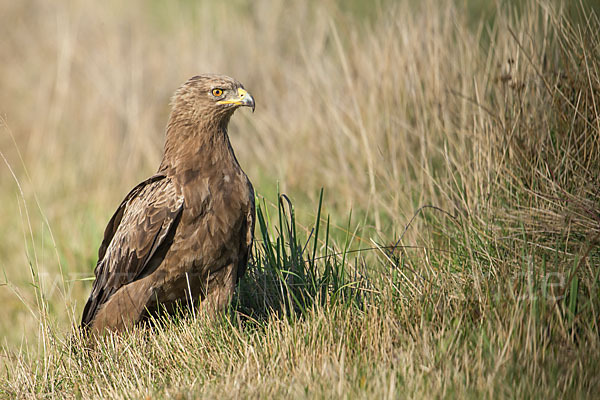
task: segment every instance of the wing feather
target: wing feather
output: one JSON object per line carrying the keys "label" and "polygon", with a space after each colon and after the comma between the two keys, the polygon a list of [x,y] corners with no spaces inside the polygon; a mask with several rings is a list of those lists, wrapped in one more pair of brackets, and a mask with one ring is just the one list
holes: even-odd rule
{"label": "wing feather", "polygon": [[90,324],[101,306],[120,288],[150,273],[161,263],[153,258],[158,255],[164,256],[165,251],[158,252],[159,249],[169,246],[183,208],[184,199],[177,186],[169,177],[156,175],[136,186],[126,197],[108,223],[99,252],[99,256],[95,271],[96,279],[82,316],[82,327]]}
{"label": "wing feather", "polygon": [[255,208],[254,191],[252,186],[248,181],[251,203],[246,215],[245,227],[245,232],[246,237],[241,239],[240,259],[237,268],[237,283],[239,281],[246,271],[249,259],[251,255],[255,224]]}

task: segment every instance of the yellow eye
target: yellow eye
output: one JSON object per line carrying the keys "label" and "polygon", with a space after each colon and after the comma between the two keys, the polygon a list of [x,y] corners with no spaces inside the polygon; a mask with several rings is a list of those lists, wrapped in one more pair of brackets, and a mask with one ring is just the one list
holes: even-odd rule
{"label": "yellow eye", "polygon": [[223,93],[223,91],[224,90],[220,89],[217,88],[212,90],[212,95],[216,97],[220,97]]}

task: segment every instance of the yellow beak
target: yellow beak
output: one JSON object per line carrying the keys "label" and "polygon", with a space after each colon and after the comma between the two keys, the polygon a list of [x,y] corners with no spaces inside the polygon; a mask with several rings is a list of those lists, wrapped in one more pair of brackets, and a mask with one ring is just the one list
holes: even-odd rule
{"label": "yellow beak", "polygon": [[238,96],[234,98],[218,101],[217,104],[231,104],[241,106],[246,106],[251,107],[253,112],[255,108],[255,102],[253,98],[246,90],[242,88],[238,88]]}

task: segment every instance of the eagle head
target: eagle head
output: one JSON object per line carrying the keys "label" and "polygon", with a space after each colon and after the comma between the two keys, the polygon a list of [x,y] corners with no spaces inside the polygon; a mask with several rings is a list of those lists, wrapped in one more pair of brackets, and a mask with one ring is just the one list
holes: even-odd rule
{"label": "eagle head", "polygon": [[247,92],[239,81],[225,75],[205,74],[192,77],[178,89],[172,99],[172,117],[180,121],[183,119],[192,124],[204,122],[213,122],[228,121],[230,117],[238,107],[245,106],[255,109],[255,101],[251,94]]}

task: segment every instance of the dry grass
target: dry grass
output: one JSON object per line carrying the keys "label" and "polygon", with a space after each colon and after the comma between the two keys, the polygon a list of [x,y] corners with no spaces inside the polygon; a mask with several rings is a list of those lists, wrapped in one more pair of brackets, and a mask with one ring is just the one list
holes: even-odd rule
{"label": "dry grass", "polygon": [[[493,24],[475,24],[467,6],[430,0],[418,6],[381,1],[365,19],[335,2],[144,2],[43,2],[33,1],[0,4],[1,221],[0,264],[4,277],[0,287],[0,334],[2,338],[0,396],[12,397],[302,397],[589,397],[598,392],[600,276],[600,21],[586,6],[574,17],[554,3],[531,0],[518,11],[500,6]],[[129,188],[155,170],[160,159],[169,98],[177,85],[196,73],[212,71],[230,74],[243,82],[257,100],[256,114],[237,113],[230,130],[238,158],[265,200],[256,259],[230,312],[213,321],[189,315],[125,335],[107,337],[92,350],[83,352],[71,333],[89,289],[91,272],[104,224]],[[277,186],[293,200],[299,222],[291,232],[277,204]],[[320,210],[319,234],[309,235]],[[318,206],[320,187],[326,188],[322,207]]]}

